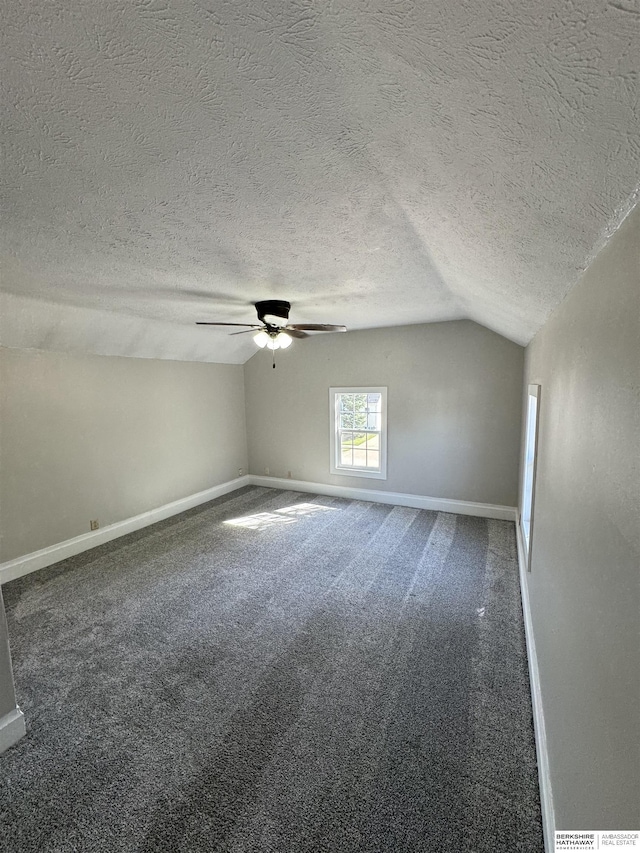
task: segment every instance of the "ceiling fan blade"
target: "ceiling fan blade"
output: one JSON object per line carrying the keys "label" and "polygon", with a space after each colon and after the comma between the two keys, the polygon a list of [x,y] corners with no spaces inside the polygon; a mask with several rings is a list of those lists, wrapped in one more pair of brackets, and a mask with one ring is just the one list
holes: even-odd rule
{"label": "ceiling fan blade", "polygon": [[306,333],[298,329],[294,328],[290,326],[286,326],[281,330],[285,333],[295,338],[305,338],[309,336]]}
{"label": "ceiling fan blade", "polygon": [[255,332],[255,328],[261,328],[263,327],[251,327],[253,328],[245,329],[236,332],[230,333],[230,336],[232,336]]}
{"label": "ceiling fan blade", "polygon": [[322,324],[290,324],[285,327],[286,331],[293,330],[321,331],[328,332],[346,332],[347,330],[346,326],[342,325]]}
{"label": "ceiling fan blade", "polygon": [[232,326],[239,327],[258,328],[258,329],[263,327],[261,325],[251,324],[234,323],[220,322],[196,321],[196,325],[221,326]]}

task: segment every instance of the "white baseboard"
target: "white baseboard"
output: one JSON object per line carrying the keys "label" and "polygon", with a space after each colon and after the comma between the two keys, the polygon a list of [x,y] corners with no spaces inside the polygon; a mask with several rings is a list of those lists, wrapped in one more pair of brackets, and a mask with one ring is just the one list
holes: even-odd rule
{"label": "white baseboard", "polygon": [[517,508],[512,507],[448,499],[362,488],[358,488],[280,478],[268,476],[249,475],[250,482],[254,485],[279,489],[287,489],[357,500],[368,501],[444,512],[515,521]]}
{"label": "white baseboard", "polygon": [[543,707],[539,673],[528,591],[526,554],[520,526],[516,521],[516,538],[521,592],[530,680],[538,770],[545,849],[546,853],[553,853],[555,848],[555,817]]}
{"label": "white baseboard", "polygon": [[0,585],[32,572],[46,567],[127,534],[140,529],[245,486],[250,485],[297,491],[446,512],[515,521],[516,509],[510,507],[359,488],[348,487],[257,475],[245,475],[193,495],[175,501],[132,517],[0,564]]}
{"label": "white baseboard", "polygon": [[23,712],[17,707],[0,719],[0,753],[5,751],[23,737],[26,731]]}
{"label": "white baseboard", "polygon": [[252,483],[247,474],[235,479],[194,494],[105,527],[64,541],[4,563],[0,564],[0,585],[37,570],[46,567],[129,533],[133,532],[182,512]]}

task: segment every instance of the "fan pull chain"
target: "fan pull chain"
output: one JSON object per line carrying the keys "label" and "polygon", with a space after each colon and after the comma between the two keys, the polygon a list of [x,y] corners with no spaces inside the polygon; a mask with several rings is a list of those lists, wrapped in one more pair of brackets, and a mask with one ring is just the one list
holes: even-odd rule
{"label": "fan pull chain", "polygon": [[272,350],[272,354],[273,358],[272,368],[275,369],[276,366],[275,361],[275,350]]}

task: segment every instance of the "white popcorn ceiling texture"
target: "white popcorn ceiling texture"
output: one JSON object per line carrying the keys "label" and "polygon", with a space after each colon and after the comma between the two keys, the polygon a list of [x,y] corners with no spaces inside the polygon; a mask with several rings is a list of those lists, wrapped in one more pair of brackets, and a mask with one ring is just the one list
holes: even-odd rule
{"label": "white popcorn ceiling texture", "polygon": [[345,323],[350,329],[470,318],[522,344],[528,342],[633,204],[639,177],[638,72],[640,61],[640,3],[636,0],[538,0],[529,4],[514,0],[375,0],[222,2],[218,0],[1,0],[5,153],[3,275],[5,344],[151,357],[243,362],[256,351],[250,335],[230,338],[227,331],[193,326],[196,319],[254,322],[253,301],[271,297],[292,301],[292,321]]}

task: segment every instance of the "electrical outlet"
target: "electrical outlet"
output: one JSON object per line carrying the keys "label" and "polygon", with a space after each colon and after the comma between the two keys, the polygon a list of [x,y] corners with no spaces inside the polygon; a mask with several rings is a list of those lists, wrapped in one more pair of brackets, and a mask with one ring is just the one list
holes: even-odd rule
{"label": "electrical outlet", "polygon": [[269,467],[265,467],[264,471],[265,475],[269,475],[270,471]]}
{"label": "electrical outlet", "polygon": [[238,476],[243,476],[243,468],[239,468],[238,471]]}
{"label": "electrical outlet", "polygon": [[95,520],[90,520],[90,530],[95,530],[99,529],[99,520],[97,519],[93,519]]}

